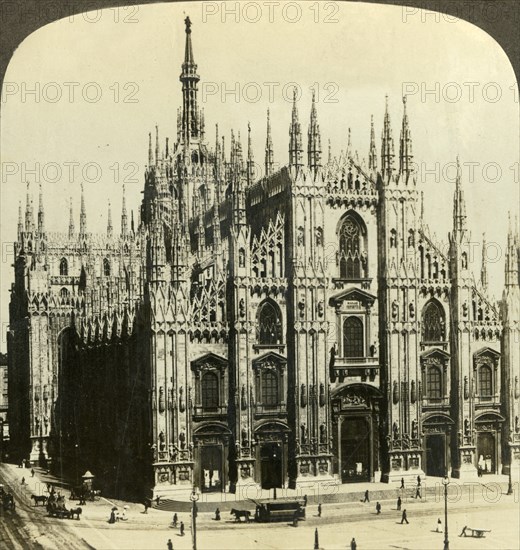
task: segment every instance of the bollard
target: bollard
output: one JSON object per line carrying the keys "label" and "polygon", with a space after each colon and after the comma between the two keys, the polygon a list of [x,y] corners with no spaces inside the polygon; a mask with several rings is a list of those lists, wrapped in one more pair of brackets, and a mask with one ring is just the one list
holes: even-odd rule
{"label": "bollard", "polygon": [[316,527],[315,532],[314,549],[315,550],[319,550],[319,539],[318,530]]}

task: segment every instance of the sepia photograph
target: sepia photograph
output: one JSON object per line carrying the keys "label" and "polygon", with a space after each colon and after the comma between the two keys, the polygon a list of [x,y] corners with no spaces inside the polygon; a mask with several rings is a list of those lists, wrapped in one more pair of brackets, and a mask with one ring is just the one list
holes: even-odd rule
{"label": "sepia photograph", "polygon": [[520,548],[520,119],[518,90],[520,6],[509,0],[383,3],[344,1],[221,1],[157,2],[0,0],[2,51],[0,115],[0,547],[8,549],[293,550],[305,549],[514,550]]}

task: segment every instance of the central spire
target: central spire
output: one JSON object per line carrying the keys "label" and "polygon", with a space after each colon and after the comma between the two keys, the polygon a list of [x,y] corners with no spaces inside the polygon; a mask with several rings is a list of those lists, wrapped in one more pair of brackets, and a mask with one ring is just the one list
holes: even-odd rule
{"label": "central spire", "polygon": [[185,143],[195,139],[199,138],[199,116],[197,104],[197,85],[200,79],[197,73],[197,66],[194,60],[192,43],[191,38],[191,22],[189,17],[185,17],[185,29],[186,37],[184,62],[182,65],[182,72],[179,79],[182,83],[183,102],[182,115],[182,137]]}

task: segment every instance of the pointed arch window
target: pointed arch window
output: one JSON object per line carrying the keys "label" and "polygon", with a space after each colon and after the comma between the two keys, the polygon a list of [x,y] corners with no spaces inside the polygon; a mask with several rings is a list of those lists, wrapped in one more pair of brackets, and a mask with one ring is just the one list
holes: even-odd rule
{"label": "pointed arch window", "polygon": [[110,276],[111,273],[111,269],[110,262],[108,259],[109,258],[104,258],[103,263],[103,271],[105,276]]}
{"label": "pointed arch window", "polygon": [[201,385],[201,397],[202,405],[203,409],[217,409],[219,405],[219,389],[218,387],[219,383],[217,374],[213,372],[207,372],[202,376]]}
{"label": "pointed arch window", "polygon": [[350,316],[345,319],[343,326],[343,347],[344,357],[353,358],[358,358],[365,356],[363,332],[363,323],[358,317]]}
{"label": "pointed arch window", "polygon": [[62,258],[60,261],[59,269],[60,271],[60,275],[65,276],[69,275],[68,274],[68,262],[66,258]]}
{"label": "pointed arch window", "polygon": [[258,316],[258,341],[260,345],[278,345],[282,344],[282,320],[280,308],[273,302],[269,301],[265,301],[260,306]]}
{"label": "pointed arch window", "polygon": [[349,280],[358,279],[366,277],[366,270],[367,260],[366,255],[365,236],[366,232],[357,218],[351,215],[347,215],[344,220],[340,228],[339,235],[339,254],[340,278]]}
{"label": "pointed arch window", "polygon": [[423,310],[422,321],[422,342],[440,342],[445,341],[445,316],[444,311],[441,305],[435,301],[432,301],[427,304]]}
{"label": "pointed arch window", "polygon": [[479,369],[478,377],[479,391],[480,396],[483,397],[489,398],[493,396],[493,373],[492,368],[488,365],[482,365]]}

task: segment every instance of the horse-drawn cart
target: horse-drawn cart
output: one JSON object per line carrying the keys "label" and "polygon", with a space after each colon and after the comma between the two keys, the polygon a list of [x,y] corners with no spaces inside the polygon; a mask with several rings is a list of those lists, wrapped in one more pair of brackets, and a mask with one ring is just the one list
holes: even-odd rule
{"label": "horse-drawn cart", "polygon": [[305,505],[303,501],[287,501],[277,500],[260,503],[254,501],[256,505],[255,517],[255,521],[260,522],[274,522],[291,521],[296,522],[305,519]]}

